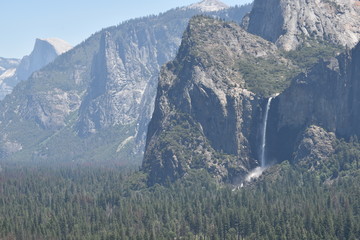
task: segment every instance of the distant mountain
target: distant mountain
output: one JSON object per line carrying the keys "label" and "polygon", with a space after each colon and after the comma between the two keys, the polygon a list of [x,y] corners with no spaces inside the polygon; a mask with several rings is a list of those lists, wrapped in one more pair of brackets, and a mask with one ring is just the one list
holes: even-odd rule
{"label": "distant mountain", "polygon": [[18,59],[11,59],[1,58],[0,56],[0,100],[6,95],[10,93],[11,93],[12,88],[8,86],[4,81],[11,78],[15,75],[16,69],[18,66],[20,62],[20,60]]}
{"label": "distant mountain", "polygon": [[182,8],[174,9],[156,16],[151,16],[127,21],[115,27],[111,27],[96,33],[79,45],[57,58],[50,64],[30,76],[29,80],[19,84],[11,95],[0,103],[0,154],[3,159],[46,161],[66,161],[109,162],[139,164],[142,158],[148,124],[152,115],[159,71],[161,66],[175,57],[181,42],[181,38],[190,18],[198,14],[209,14],[223,17],[230,20],[237,21],[250,11],[250,4],[244,7],[230,8],[217,12],[205,13],[198,9],[190,8]]}
{"label": "distant mountain", "polygon": [[7,72],[0,75],[0,88],[3,90],[0,93],[0,100],[4,98],[7,94],[11,93],[12,90],[20,81],[27,80],[32,73],[40,69],[46,65],[51,62],[58,56],[64,53],[72,48],[72,46],[63,40],[55,38],[51,38],[49,39],[36,39],[35,45],[33,50],[29,56],[24,56],[20,62],[16,61],[18,65],[15,66],[7,71]]}
{"label": "distant mountain", "polygon": [[46,65],[51,62],[58,56],[66,52],[73,47],[68,43],[63,40],[55,38],[51,38],[49,39],[36,39],[35,45],[33,50],[29,56],[26,56],[22,59],[20,64],[17,69],[16,74],[20,81],[25,80],[34,72],[40,69]]}
{"label": "distant mountain", "polygon": [[9,58],[11,59],[5,58],[0,57],[0,75],[4,73],[6,70],[15,68],[19,65],[20,61],[19,59],[15,59]]}

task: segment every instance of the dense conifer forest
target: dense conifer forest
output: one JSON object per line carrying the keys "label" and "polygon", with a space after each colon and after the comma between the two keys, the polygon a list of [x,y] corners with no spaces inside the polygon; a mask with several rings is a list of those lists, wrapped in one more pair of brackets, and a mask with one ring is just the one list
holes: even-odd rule
{"label": "dense conifer forest", "polygon": [[315,172],[306,172],[292,164],[285,162],[271,168],[257,182],[247,183],[244,188],[216,183],[205,171],[196,170],[180,180],[160,186],[146,187],[145,179],[146,175],[138,171],[129,169],[86,166],[63,166],[58,168],[21,166],[10,164],[3,165],[0,174],[0,239],[158,239],[358,239],[360,235],[360,175],[357,171],[324,180]]}

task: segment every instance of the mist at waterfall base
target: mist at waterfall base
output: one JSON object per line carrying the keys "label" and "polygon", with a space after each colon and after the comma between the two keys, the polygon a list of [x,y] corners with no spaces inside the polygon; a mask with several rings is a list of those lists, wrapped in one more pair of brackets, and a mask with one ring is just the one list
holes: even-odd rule
{"label": "mist at waterfall base", "polygon": [[259,178],[266,169],[268,165],[267,166],[266,155],[266,137],[267,127],[268,117],[272,99],[274,98],[270,97],[267,102],[265,110],[264,119],[263,117],[261,136],[260,155],[260,162],[261,166],[257,167],[248,173],[245,178],[245,182],[250,182],[255,179]]}
{"label": "mist at waterfall base", "polygon": [[265,167],[256,167],[256,168],[249,172],[247,176],[246,175],[245,180],[246,182],[250,182],[254,179],[256,179],[260,177],[265,169],[267,168]]}

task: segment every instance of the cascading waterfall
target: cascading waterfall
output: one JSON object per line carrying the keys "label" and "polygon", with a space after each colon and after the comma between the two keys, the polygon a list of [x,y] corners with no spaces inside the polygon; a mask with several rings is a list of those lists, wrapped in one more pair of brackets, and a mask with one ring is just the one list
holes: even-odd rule
{"label": "cascading waterfall", "polygon": [[266,132],[267,128],[268,114],[269,112],[272,99],[272,97],[270,97],[267,102],[265,114],[263,121],[263,126],[261,140],[261,153],[260,157],[261,163],[261,167],[265,167],[266,165],[266,158],[265,154],[266,148]]}
{"label": "cascading waterfall", "polygon": [[241,185],[240,187],[243,187],[245,182],[250,182],[254,179],[256,179],[260,176],[261,176],[263,172],[266,168],[266,136],[267,126],[268,116],[271,104],[273,97],[270,97],[267,102],[265,112],[264,118],[263,119],[261,137],[261,149],[260,154],[261,166],[257,167],[249,172],[245,177],[244,181]]}

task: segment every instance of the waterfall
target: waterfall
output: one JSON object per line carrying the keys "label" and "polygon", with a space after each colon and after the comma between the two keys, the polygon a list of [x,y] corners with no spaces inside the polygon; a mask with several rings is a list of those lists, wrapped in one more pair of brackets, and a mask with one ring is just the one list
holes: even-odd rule
{"label": "waterfall", "polygon": [[272,99],[272,97],[270,97],[267,102],[265,114],[263,121],[263,125],[261,140],[261,153],[260,157],[261,163],[261,167],[265,167],[266,165],[266,159],[265,155],[266,147],[266,132],[267,128],[268,114],[269,112]]}

